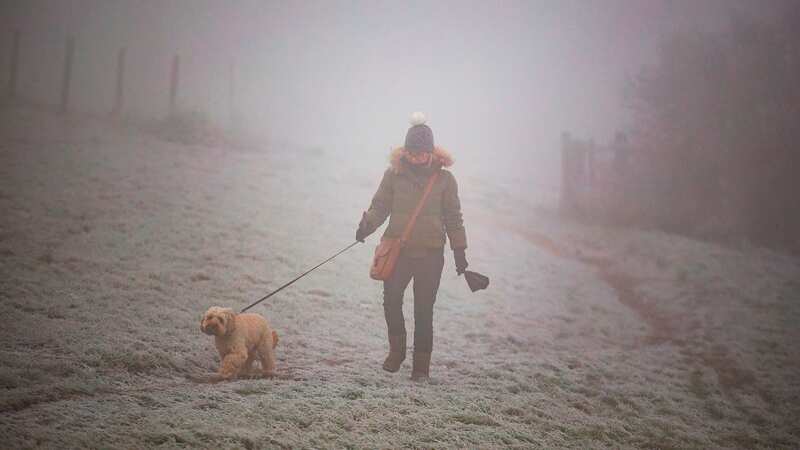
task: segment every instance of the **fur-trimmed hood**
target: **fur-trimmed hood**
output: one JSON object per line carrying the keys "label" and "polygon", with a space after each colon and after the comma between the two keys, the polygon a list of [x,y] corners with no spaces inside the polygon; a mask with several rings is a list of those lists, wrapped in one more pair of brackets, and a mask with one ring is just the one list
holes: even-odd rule
{"label": "fur-trimmed hood", "polygon": [[[455,162],[450,152],[440,147],[435,146],[433,152],[433,165],[442,168],[450,168]],[[392,150],[390,154],[390,167],[396,175],[404,170],[403,155],[405,151],[404,147],[399,147]]]}

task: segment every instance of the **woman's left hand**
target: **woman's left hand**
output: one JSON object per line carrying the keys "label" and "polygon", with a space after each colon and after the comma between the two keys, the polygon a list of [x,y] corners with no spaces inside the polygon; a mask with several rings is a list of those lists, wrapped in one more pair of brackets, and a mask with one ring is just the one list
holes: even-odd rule
{"label": "woman's left hand", "polygon": [[463,274],[467,267],[468,267],[468,263],[465,256],[465,249],[454,249],[454,256],[457,274],[459,275]]}

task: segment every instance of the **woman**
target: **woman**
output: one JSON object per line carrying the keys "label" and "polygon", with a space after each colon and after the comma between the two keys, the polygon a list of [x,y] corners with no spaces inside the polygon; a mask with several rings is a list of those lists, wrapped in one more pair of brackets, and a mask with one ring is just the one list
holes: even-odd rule
{"label": "woman", "polygon": [[468,265],[465,255],[467,244],[455,177],[444,168],[453,165],[453,159],[445,150],[434,146],[432,130],[426,125],[423,113],[413,113],[411,120],[412,125],[407,132],[404,146],[392,151],[390,162],[368,211],[364,213],[356,234],[356,239],[362,242],[389,217],[389,224],[383,234],[383,238],[399,238],[418,203],[432,174],[440,172],[391,275],[384,283],[384,311],[388,329],[389,353],[382,368],[392,373],[398,371],[406,355],[406,331],[402,308],[404,291],[413,278],[414,308],[414,353],[411,379],[416,381],[428,379],[433,337],[433,308],[440,282],[444,261],[445,233],[453,250],[457,273],[462,274]]}

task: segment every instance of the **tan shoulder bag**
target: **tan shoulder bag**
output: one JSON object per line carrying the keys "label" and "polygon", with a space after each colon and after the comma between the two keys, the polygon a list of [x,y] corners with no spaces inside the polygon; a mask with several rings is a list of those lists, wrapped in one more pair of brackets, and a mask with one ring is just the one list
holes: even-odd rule
{"label": "tan shoulder bag", "polygon": [[427,184],[424,192],[409,221],[406,225],[400,238],[383,238],[376,248],[370,272],[371,279],[385,281],[391,277],[401,250],[407,241],[424,204],[431,191],[440,171],[436,171],[430,178]]}

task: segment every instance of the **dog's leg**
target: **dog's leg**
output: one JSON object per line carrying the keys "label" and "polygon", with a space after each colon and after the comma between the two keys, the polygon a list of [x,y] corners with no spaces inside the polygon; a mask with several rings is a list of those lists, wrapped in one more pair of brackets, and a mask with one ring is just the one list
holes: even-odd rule
{"label": "dog's leg", "polygon": [[273,377],[275,374],[275,357],[272,339],[266,338],[261,339],[258,346],[258,351],[262,367],[263,377]]}
{"label": "dog's leg", "polygon": [[248,352],[247,358],[243,366],[241,371],[241,375],[246,376],[250,376],[252,371],[252,365],[256,358],[256,352],[254,348],[253,351]]}
{"label": "dog's leg", "polygon": [[232,379],[239,375],[247,359],[247,351],[245,347],[242,347],[231,350],[223,359],[220,367],[219,376],[227,380]]}

